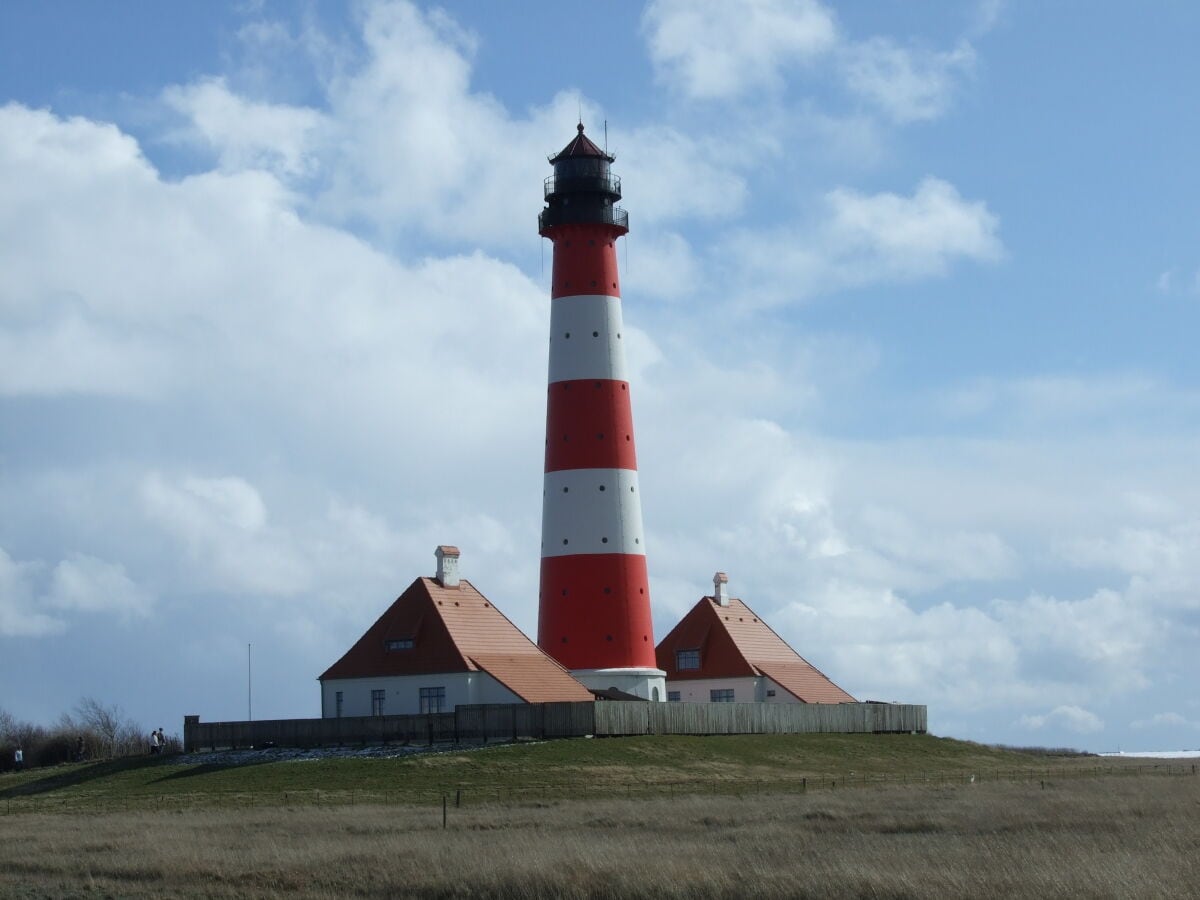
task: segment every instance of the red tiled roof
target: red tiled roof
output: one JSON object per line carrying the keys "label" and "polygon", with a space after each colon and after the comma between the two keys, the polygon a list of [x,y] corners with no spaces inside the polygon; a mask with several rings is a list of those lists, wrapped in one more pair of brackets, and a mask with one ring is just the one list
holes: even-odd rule
{"label": "red tiled roof", "polygon": [[[730,599],[728,606],[722,607],[711,597],[703,597],[656,648],[658,667],[666,671],[668,680],[765,675],[804,702],[813,703],[855,702],[854,698],[800,656],[745,604],[737,598]],[[676,650],[700,649],[701,668],[681,671],[676,669]]]}
{"label": "red tiled roof", "polygon": [[563,158],[578,157],[594,157],[612,160],[610,156],[584,135],[584,127],[581,122],[577,127],[577,136],[570,141],[561,151],[550,159],[551,163]]}
{"label": "red tiled roof", "polygon": [[470,657],[475,664],[524,700],[531,703],[594,700],[591,692],[549,657],[539,651],[538,654],[527,653],[516,655],[480,654]]}
{"label": "red tiled roof", "polygon": [[760,672],[789,692],[806,703],[833,703],[856,702],[854,698],[805,660],[798,657],[794,662],[766,661],[755,662]]}
{"label": "red tiled roof", "polygon": [[[592,700],[590,693],[553,659],[546,655],[465,579],[448,589],[432,578],[417,578],[338,661],[321,675],[319,680],[476,671],[486,671],[527,702]],[[413,639],[412,649],[388,651],[387,641]]]}

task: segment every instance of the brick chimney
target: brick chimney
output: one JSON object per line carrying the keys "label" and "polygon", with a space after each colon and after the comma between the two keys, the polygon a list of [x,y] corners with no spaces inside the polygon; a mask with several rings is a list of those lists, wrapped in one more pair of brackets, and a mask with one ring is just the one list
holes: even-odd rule
{"label": "brick chimney", "polygon": [[726,574],[722,572],[716,572],[713,578],[714,590],[713,599],[721,606],[726,608],[729,604],[728,579]]}
{"label": "brick chimney", "polygon": [[437,562],[436,580],[445,588],[459,587],[459,574],[458,567],[460,552],[457,547],[448,545],[441,545],[436,548],[435,555]]}

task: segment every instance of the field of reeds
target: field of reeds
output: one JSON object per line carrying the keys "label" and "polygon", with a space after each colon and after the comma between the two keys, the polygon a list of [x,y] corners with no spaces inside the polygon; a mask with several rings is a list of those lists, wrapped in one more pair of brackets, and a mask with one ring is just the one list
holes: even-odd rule
{"label": "field of reeds", "polygon": [[652,897],[925,897],[929,896],[1192,897],[1200,877],[1200,782],[1194,761],[1106,760],[1063,751],[1030,753],[923,735],[744,735],[575,740],[488,747],[446,746],[439,752],[396,758],[324,758],[285,762],[276,750],[212,757],[158,756],[69,764],[0,775],[0,897],[181,896]]}
{"label": "field of reeds", "polygon": [[250,897],[283,894],[311,897],[746,897],[1194,897],[1200,880],[1200,777],[1100,777],[1046,781],[900,785],[785,794],[662,796],[449,807],[444,829],[441,807],[373,804],[186,809],[97,813],[34,813],[0,816],[0,896],[109,896]]}

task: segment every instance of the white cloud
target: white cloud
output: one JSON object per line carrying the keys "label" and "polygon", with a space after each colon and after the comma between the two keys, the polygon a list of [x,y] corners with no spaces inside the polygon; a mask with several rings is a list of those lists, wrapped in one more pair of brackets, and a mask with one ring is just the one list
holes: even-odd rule
{"label": "white cloud", "polygon": [[974,379],[944,391],[936,402],[947,415],[957,418],[986,418],[990,423],[999,421],[1042,427],[1048,422],[1124,420],[1129,416],[1162,404],[1164,400],[1174,407],[1196,400],[1169,391],[1167,386],[1147,376],[1135,373],[1114,373],[1087,377],[1049,374],[1006,379],[988,378]]}
{"label": "white cloud", "polygon": [[972,46],[964,41],[951,51],[936,52],[903,48],[890,39],[877,37],[858,43],[846,45],[842,52],[841,65],[848,88],[881,110],[889,119],[902,124],[939,118],[949,108],[963,76],[972,73],[976,57]]}
{"label": "white cloud", "polygon": [[694,295],[700,285],[702,266],[686,239],[675,232],[656,232],[640,234],[633,240],[628,239],[621,245],[623,269],[621,291],[628,296],[641,295],[669,300],[686,299]]}
{"label": "white cloud", "polygon": [[983,35],[997,27],[1003,19],[1006,10],[1007,0],[979,0],[976,7],[973,21],[971,25],[971,32],[976,35]]}
{"label": "white cloud", "polygon": [[68,629],[72,613],[97,613],[114,614],[124,620],[143,618],[152,611],[154,596],[127,576],[125,566],[80,553],[73,553],[54,567],[44,591],[38,585],[46,566],[40,562],[17,562],[0,547],[0,637],[36,637],[57,634]]}
{"label": "white cloud", "polygon": [[34,578],[42,567],[39,563],[15,561],[4,549],[0,547],[0,637],[35,637],[61,632],[67,627],[63,620],[40,610],[35,595]]}
{"label": "white cloud", "polygon": [[795,642],[798,650],[831,674],[840,673],[845,686],[871,699],[897,700],[905,697],[931,705],[941,716],[1056,700],[1069,704],[1091,699],[1108,701],[1149,687],[1146,668],[1156,663],[1153,649],[1161,644],[1162,623],[1123,597],[1107,590],[1080,601],[1060,601],[1033,595],[1021,601],[998,601],[977,607],[966,590],[961,603],[942,602],[922,609],[881,582],[871,584],[872,571],[854,563],[852,550],[829,566],[813,558],[806,565],[819,571],[800,581],[812,584],[802,596],[776,611],[743,595],[781,634]]}
{"label": "white cloud", "polygon": [[[833,12],[814,0],[753,0],[743,3],[685,0],[653,0],[643,16],[643,30],[658,79],[674,91],[691,100],[731,100],[752,97],[761,107],[764,93],[781,93],[794,70],[827,62],[831,74],[850,92],[894,123],[905,124],[939,118],[949,109],[964,80],[973,73],[977,56],[971,44],[964,39],[948,52],[902,46],[890,38],[878,36],[855,42],[839,32]],[[981,35],[996,24],[999,4],[982,4],[970,33]]]}
{"label": "white cloud", "polygon": [[294,594],[311,586],[311,562],[293,546],[290,534],[268,526],[265,507],[257,490],[244,480],[234,477],[204,478],[189,476],[173,481],[158,473],[151,473],[141,482],[141,502],[147,516],[183,544],[200,574],[211,573],[225,590],[284,595]]}
{"label": "white cloud", "polygon": [[160,393],[170,381],[172,366],[169,356],[135,328],[126,331],[86,312],[69,309],[50,311],[43,322],[14,326],[0,333],[0,396],[79,394],[146,397]]}
{"label": "white cloud", "polygon": [[1142,729],[1161,727],[1185,727],[1200,728],[1200,723],[1192,722],[1182,715],[1175,712],[1155,713],[1149,718],[1136,720],[1130,723],[1130,727],[1141,730]]}
{"label": "white cloud", "polygon": [[109,562],[87,555],[76,553],[58,563],[53,572],[45,602],[52,608],[65,611],[71,611],[116,613],[124,618],[148,616],[155,602],[150,593],[129,578],[123,565]]}
{"label": "white cloud", "polygon": [[188,118],[198,138],[215,149],[223,169],[234,170],[264,168],[291,177],[312,175],[316,172],[317,158],[313,150],[325,118],[317,110],[250,101],[231,92],[223,78],[208,78],[190,85],[169,87],[163,94],[166,104]]}
{"label": "white cloud", "polygon": [[[165,90],[164,100],[189,123],[174,139],[191,139],[216,152],[225,172],[266,169],[289,181],[319,174],[309,213],[336,223],[368,224],[391,243],[415,232],[449,242],[464,241],[504,247],[527,245],[536,239],[536,216],[531,210],[526,228],[513,227],[513,186],[538,185],[550,171],[544,160],[571,136],[567,128],[581,108],[586,122],[597,125],[604,115],[575,93],[561,93],[521,117],[511,115],[494,97],[472,88],[472,61],[478,40],[441,11],[423,11],[408,2],[370,3],[363,8],[361,24],[365,58],[323,67],[320,86],[327,108],[322,111],[239,96],[220,78],[207,78]],[[618,139],[624,174],[639,186],[639,216],[647,222],[728,214],[743,202],[746,185],[733,170],[727,143],[683,135],[663,125],[630,130]],[[330,53],[313,34],[303,37],[303,52],[315,58]],[[272,42],[286,39],[267,29]]]}
{"label": "white cloud", "polygon": [[754,90],[777,88],[786,69],[810,62],[829,52],[837,42],[837,27],[832,13],[814,0],[754,0],[738,4],[712,0],[653,0],[644,12],[643,25],[651,57],[661,80],[686,97],[700,100],[736,98]]}
{"label": "white cloud", "polygon": [[1095,733],[1104,729],[1104,722],[1092,712],[1074,705],[1063,705],[1055,708],[1047,714],[1022,716],[1020,722],[1024,727],[1035,730],[1047,728],[1056,728],[1079,734]]}
{"label": "white cloud", "polygon": [[1014,635],[1026,651],[1031,666],[1041,671],[1073,672],[1076,677],[1083,671],[1093,691],[1125,691],[1150,685],[1144,669],[1153,663],[1152,648],[1159,644],[1163,623],[1134,598],[1105,588],[1082,600],[1064,600],[1033,594],[1018,602],[998,600],[992,603],[992,610],[1007,632]]}
{"label": "white cloud", "polygon": [[721,254],[738,262],[733,282],[748,285],[746,302],[755,307],[804,300],[818,293],[889,281],[907,281],[944,275],[955,261],[995,262],[1003,257],[1003,247],[997,233],[999,222],[982,201],[965,201],[954,186],[938,178],[923,178],[910,197],[888,192],[869,195],[841,187],[825,195],[825,217],[807,230],[791,228],[767,232],[744,231],[734,236]]}
{"label": "white cloud", "polygon": [[997,621],[979,609],[943,603],[919,611],[888,588],[872,587],[846,579],[819,579],[802,599],[774,612],[750,601],[754,608],[795,644],[797,650],[862,699],[926,703],[939,715],[970,710],[1001,708],[1033,694],[1022,678],[1019,646]]}
{"label": "white cloud", "polygon": [[673,128],[657,125],[634,128],[620,146],[619,167],[624,183],[635,188],[637,200],[636,222],[659,223],[684,219],[695,220],[727,219],[738,214],[747,200],[746,179],[736,171],[745,167],[760,151],[756,148],[749,149],[717,137],[684,134]]}
{"label": "white cloud", "polygon": [[[1200,520],[1182,518],[1163,526],[1120,526],[1105,534],[1072,537],[1058,542],[1055,547],[1063,559],[1072,565],[1087,569],[1118,571],[1130,577],[1129,593],[1159,609],[1200,609]],[[1159,519],[1157,507],[1144,512]]]}
{"label": "white cloud", "polygon": [[834,247],[878,272],[897,278],[907,278],[943,274],[952,259],[961,258],[989,262],[1000,258],[1003,249],[996,235],[998,221],[982,201],[964,201],[954,186],[938,178],[929,177],[922,180],[911,197],[888,193],[867,195],[848,189],[836,189],[827,198],[832,216],[828,228],[829,238]]}

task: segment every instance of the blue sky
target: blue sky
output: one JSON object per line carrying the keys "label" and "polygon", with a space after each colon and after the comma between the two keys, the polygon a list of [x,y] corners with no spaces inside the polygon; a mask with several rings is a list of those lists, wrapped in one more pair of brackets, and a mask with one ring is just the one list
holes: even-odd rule
{"label": "blue sky", "polygon": [[87,693],[118,704],[147,726],[244,715],[246,643],[254,643],[256,716],[316,715],[316,678],[415,576],[432,572],[435,544],[458,543],[465,574],[529,633],[535,632],[549,253],[535,233],[547,156],[567,141],[578,115],[615,151],[633,229],[620,250],[656,628],[660,636],[707,590],[714,570],[804,655],[859,697],[927,703],[935,732],[979,740],[1106,749],[1200,747],[1195,648],[1200,629],[1200,380],[1192,347],[1200,326],[1195,35],[1200,13],[1187,4],[979,3],[925,5],[715,1],[610,4],[393,3],[173,5],[3,4],[0,21],[0,708],[46,723]]}

